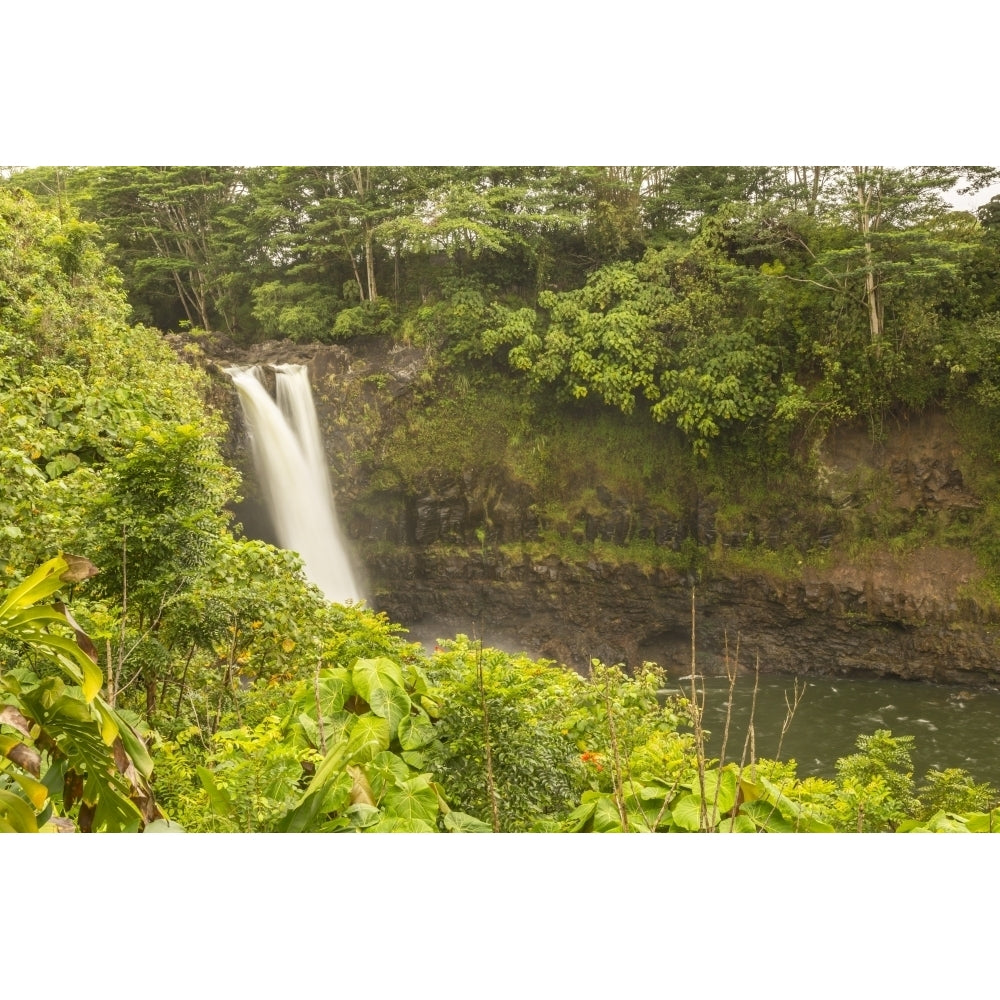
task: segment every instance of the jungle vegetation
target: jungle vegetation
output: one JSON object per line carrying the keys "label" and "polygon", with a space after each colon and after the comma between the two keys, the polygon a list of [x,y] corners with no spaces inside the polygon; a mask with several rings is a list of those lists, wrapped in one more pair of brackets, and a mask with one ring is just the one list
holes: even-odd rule
{"label": "jungle vegetation", "polygon": [[4,170],[0,205],[0,830],[375,831],[993,831],[998,793],[958,768],[913,776],[909,737],[882,730],[859,736],[856,753],[838,762],[836,779],[798,778],[794,761],[758,760],[744,734],[728,734],[718,758],[706,755],[698,688],[664,699],[655,664],[633,673],[594,661],[588,678],[456,636],[428,654],[392,622],[362,606],[329,604],[303,577],[298,556],[243,536],[228,513],[240,483],[221,456],[222,420],[206,403],[206,376],[167,347],[163,331],[222,331],[243,345],[276,336],[298,341],[385,337],[433,347],[442,397],[455,378],[504,380],[518,399],[543,398],[567,414],[598,411],[669,428],[700,469],[751,440],[756,462],[776,464],[799,441],[838,421],[861,418],[878,437],[889,414],[930,405],[974,406],[986,463],[994,463],[1000,382],[996,345],[1000,324],[1000,202],[988,201],[976,215],[950,209],[949,191],[982,189],[999,175],[992,167],[667,167],[645,168],[99,167]]}

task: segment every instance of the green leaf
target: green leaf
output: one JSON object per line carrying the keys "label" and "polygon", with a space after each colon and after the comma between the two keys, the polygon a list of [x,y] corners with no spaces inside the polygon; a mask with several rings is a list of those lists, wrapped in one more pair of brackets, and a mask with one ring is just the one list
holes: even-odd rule
{"label": "green leaf", "polygon": [[437,795],[433,789],[428,775],[420,775],[387,789],[383,803],[384,814],[388,817],[400,818],[407,821],[417,821],[429,824],[432,828],[437,818],[439,808]]}
{"label": "green leaf", "polygon": [[208,794],[211,805],[215,812],[222,816],[231,817],[234,811],[234,805],[229,792],[218,785],[210,771],[198,764],[195,770],[203,787]]}
{"label": "green leaf", "polygon": [[348,755],[348,744],[346,738],[342,738],[339,742],[332,745],[317,768],[304,794],[303,798],[321,790],[326,783],[335,775],[342,770]]}
{"label": "green leaf", "polygon": [[961,817],[939,810],[922,824],[909,831],[903,829],[903,824],[898,828],[896,832],[962,833],[970,832],[965,820]]}
{"label": "green leaf", "polygon": [[366,714],[359,717],[351,729],[347,747],[347,758],[352,761],[363,763],[370,761],[378,753],[389,749],[390,741],[390,727],[386,719],[370,714]]}
{"label": "green leaf", "polygon": [[405,762],[397,755],[389,751],[383,751],[375,755],[365,767],[365,772],[377,801],[381,801],[387,789],[399,783],[403,783],[412,776],[412,772]]}
{"label": "green leaf", "polygon": [[[346,711],[338,711],[332,715],[323,717],[323,742],[328,747],[341,741],[358,716]],[[321,744],[318,722],[303,711],[298,717],[298,722],[300,726],[308,744],[313,747],[320,748]]]}
{"label": "green leaf", "polygon": [[[349,671],[341,666],[321,671],[318,682],[320,711],[324,717],[340,712],[347,700],[353,692],[353,687]],[[316,709],[314,703],[310,710]]]}
{"label": "green leaf", "polygon": [[33,807],[37,810],[42,810],[49,796],[49,791],[46,786],[28,775],[20,773],[13,774],[14,779],[26,793]]}
{"label": "green leaf", "polygon": [[[277,821],[274,832],[303,832],[321,826],[329,828],[325,820],[325,814],[343,806],[348,802],[353,780],[343,767],[346,756],[346,741],[331,748],[320,764],[308,787],[297,805]],[[350,822],[344,818],[339,826],[346,829]]]}
{"label": "green leaf", "polygon": [[350,818],[351,822],[354,827],[363,829],[374,825],[380,820],[381,816],[380,810],[376,807],[365,803],[358,803],[348,807],[345,811],[345,815]]}
{"label": "green leaf", "polygon": [[402,750],[416,750],[432,742],[437,734],[434,726],[426,715],[422,713],[417,715],[407,715],[400,721],[397,732]]}
{"label": "green leaf", "polygon": [[608,795],[602,795],[595,803],[593,818],[593,831],[599,833],[622,832],[621,820],[617,806],[612,797]]}
{"label": "green leaf", "polygon": [[454,811],[450,811],[444,815],[443,820],[446,829],[450,832],[481,833],[489,833],[493,830],[490,825],[474,817],[464,813]]}
{"label": "green leaf", "polygon": [[73,639],[45,632],[32,632],[24,631],[21,636],[25,641],[29,641],[37,648],[50,653],[53,659],[64,671],[68,676],[81,686],[86,701],[91,702],[101,688],[103,681],[103,675],[100,667],[83,652]]}
{"label": "green leaf", "polygon": [[99,712],[104,708],[110,711],[117,722],[118,728],[118,734],[128,755],[138,771],[147,780],[151,779],[154,766],[153,761],[144,743],[130,725],[114,710],[98,699],[97,704]]}
{"label": "green leaf", "polygon": [[409,697],[405,691],[399,688],[391,687],[387,689],[376,688],[371,691],[371,698],[369,703],[374,714],[387,720],[391,734],[397,732],[400,723],[410,714],[411,704]]}
{"label": "green leaf", "polygon": [[158,819],[145,826],[143,833],[182,833],[186,832],[183,826],[169,819]]}
{"label": "green leaf", "polygon": [[571,833],[582,832],[592,818],[596,809],[596,800],[583,801],[577,808],[573,810],[567,818],[564,825],[564,830]]}
{"label": "green leaf", "polygon": [[[387,693],[393,689],[405,692],[405,686],[400,666],[385,656],[371,659],[358,659],[352,669],[352,679],[356,692],[375,710],[373,700],[374,692],[379,691]],[[394,733],[396,727],[395,724],[392,728]]]}
{"label": "green leaf", "polygon": [[714,769],[705,772],[705,801],[710,804],[716,804],[719,813],[724,814],[730,811],[736,803],[738,781],[736,772],[728,767],[720,772]]}
{"label": "green leaf", "polygon": [[671,810],[673,823],[682,829],[691,832],[698,832],[701,828],[701,815],[702,801],[699,794],[690,793],[680,797]]}
{"label": "green leaf", "polygon": [[0,788],[0,824],[12,832],[37,832],[37,822],[36,817],[29,804],[16,793]]}
{"label": "green leaf", "polygon": [[[56,744],[69,767],[78,774],[86,776],[83,793],[84,801],[95,806],[93,829],[113,831],[137,829],[142,817],[130,796],[132,789],[129,779],[118,771],[112,749],[104,743],[96,713],[72,688],[68,688],[58,677],[51,676],[20,692],[19,699],[25,714],[33,718]],[[49,769],[57,776],[51,781],[47,772],[44,782],[54,797],[61,795],[62,776],[66,773],[54,767]]]}
{"label": "green leaf", "polygon": [[324,795],[321,790],[318,794],[307,794],[296,807],[292,809],[277,821],[274,828],[276,832],[286,832],[291,833],[304,832],[312,828],[324,814]]}
{"label": "green leaf", "polygon": [[757,801],[777,808],[783,818],[788,822],[790,830],[798,832],[815,832],[819,833],[834,832],[832,826],[810,814],[808,805],[789,799],[777,785],[760,775],[755,786],[760,797]]}
{"label": "green leaf", "polygon": [[972,813],[967,816],[967,828],[970,832],[983,833],[1000,833],[1000,811],[995,810],[991,813]]}
{"label": "green leaf", "polygon": [[104,743],[109,746],[113,744],[120,731],[118,722],[109,706],[98,698],[94,703],[100,722],[101,737]]}
{"label": "green leaf", "polygon": [[749,818],[758,828],[768,832],[785,833],[790,833],[795,831],[793,824],[783,816],[777,807],[763,800],[758,800],[746,803],[741,807],[740,815]]}
{"label": "green leaf", "polygon": [[0,607],[0,629],[5,625],[5,619],[12,609],[26,607],[45,599],[59,590],[62,584],[60,577],[68,568],[66,561],[60,556],[49,560],[40,566],[25,580],[10,592]]}
{"label": "green leaf", "polygon": [[741,814],[734,817],[725,817],[720,820],[716,828],[717,832],[724,833],[753,833],[757,832],[757,827],[751,819],[747,816]]}
{"label": "green leaf", "polygon": [[382,818],[378,824],[367,828],[365,832],[378,833],[432,833],[437,832],[434,825],[418,818],[410,818],[403,816],[390,815]]}

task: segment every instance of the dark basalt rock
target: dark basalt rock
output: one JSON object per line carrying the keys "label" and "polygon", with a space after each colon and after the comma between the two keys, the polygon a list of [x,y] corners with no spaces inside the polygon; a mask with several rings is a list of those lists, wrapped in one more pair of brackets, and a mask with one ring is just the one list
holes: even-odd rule
{"label": "dark basalt rock", "polygon": [[[201,357],[181,352],[214,375],[211,400],[230,420],[227,456],[245,474],[244,493],[252,501],[258,495],[234,392],[221,369],[225,364],[262,362],[309,364],[341,521],[369,584],[369,605],[410,628],[414,637],[430,642],[462,631],[492,644],[551,658],[584,671],[592,658],[635,666],[648,659],[685,672],[691,658],[691,587],[694,582],[699,668],[718,668],[727,649],[745,669],[834,674],[871,673],[975,687],[1000,682],[998,626],[961,593],[979,572],[970,553],[941,548],[895,557],[886,552],[859,565],[836,561],[823,572],[805,569],[793,580],[715,570],[701,579],[666,569],[645,573],[634,566],[506,556],[497,547],[538,541],[541,526],[529,487],[488,466],[460,478],[444,478],[433,468],[411,489],[386,479],[380,460],[381,444],[428,364],[424,350],[375,339],[332,345],[261,344],[247,351],[214,337],[200,340]],[[619,495],[602,482],[591,484],[590,499],[566,530],[568,538],[617,546],[643,539],[677,552],[688,539],[725,548],[761,542],[775,549],[793,541],[801,549],[834,547],[845,518],[871,519],[889,510],[903,519],[931,510],[946,516],[979,506],[960,473],[957,441],[942,414],[929,413],[889,428],[884,442],[874,446],[863,428],[838,428],[820,448],[813,514],[803,520],[788,503],[745,524],[725,524],[711,499],[695,496],[679,515]]]}
{"label": "dark basalt rock", "polygon": [[[415,637],[428,643],[460,632],[477,637],[488,644],[552,658],[585,672],[592,658],[635,666],[650,659],[674,671],[685,672],[691,659],[691,589],[682,575],[665,570],[646,576],[634,567],[578,566],[550,558],[535,562],[427,553],[417,560],[412,552],[380,557],[371,571],[388,589],[373,598],[373,606],[412,627]],[[725,652],[747,670],[844,675],[873,674],[973,687],[1000,683],[998,629],[969,622],[958,623],[940,603],[933,608],[889,589],[814,580],[787,588],[758,575],[736,579],[714,579],[694,587],[698,668],[720,673]]]}

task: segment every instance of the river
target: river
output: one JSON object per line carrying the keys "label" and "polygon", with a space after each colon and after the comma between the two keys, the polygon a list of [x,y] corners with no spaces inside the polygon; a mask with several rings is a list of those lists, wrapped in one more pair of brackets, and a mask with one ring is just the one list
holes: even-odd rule
{"label": "river", "polygon": [[[978,782],[988,782],[1000,790],[1000,691],[988,689],[973,690],[884,677],[810,675],[797,678],[786,674],[760,674],[754,711],[756,756],[777,758],[780,733],[787,713],[786,698],[793,700],[796,681],[802,696],[781,744],[780,760],[796,759],[798,776],[835,777],[837,760],[856,752],[856,738],[886,728],[895,736],[914,736],[912,755],[914,778],[919,787],[929,769],[964,768]],[[705,693],[704,727],[710,731],[709,751],[718,756],[726,720],[729,680],[723,675],[706,675],[699,682]],[[739,761],[747,731],[754,689],[754,673],[740,670],[735,686],[726,759]],[[409,630],[408,638],[432,650],[435,637],[451,634],[442,623],[424,623]],[[669,673],[667,690],[690,697],[691,684],[677,673]],[[495,636],[487,643],[512,653],[520,651],[515,638]]]}
{"label": "river", "polygon": [[[781,744],[781,759],[797,761],[799,776],[834,777],[837,759],[856,752],[856,738],[886,728],[895,736],[914,736],[912,752],[915,779],[919,785],[928,769],[963,768],[977,780],[1000,787],[1000,692],[987,690],[976,691],[887,678],[809,676],[796,680],[802,696]],[[775,758],[788,701],[794,698],[796,678],[785,675],[760,675],[754,712],[756,756]],[[739,674],[734,692],[726,759],[740,760],[753,700],[753,674]],[[705,697],[704,725],[711,733],[710,751],[718,755],[726,719],[729,683],[725,676],[703,678]],[[668,689],[690,695],[691,681],[673,677]]]}

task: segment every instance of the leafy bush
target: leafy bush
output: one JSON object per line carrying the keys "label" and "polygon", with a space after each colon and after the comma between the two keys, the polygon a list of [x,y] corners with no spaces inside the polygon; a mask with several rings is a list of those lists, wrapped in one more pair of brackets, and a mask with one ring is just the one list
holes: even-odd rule
{"label": "leafy bush", "polygon": [[344,309],[337,313],[332,330],[332,337],[336,340],[345,340],[360,336],[389,336],[395,331],[397,323],[395,311],[390,302],[384,299],[379,299],[373,302],[369,301],[363,302],[356,306]]}
{"label": "leafy bush", "polygon": [[437,739],[430,761],[456,807],[485,819],[489,817],[501,832],[529,831],[541,820],[557,820],[571,809],[577,795],[585,786],[586,775],[568,717],[583,681],[578,676],[545,661],[536,661],[491,649],[460,635],[442,645],[429,670],[433,695],[442,706],[436,727]]}
{"label": "leafy bush", "polygon": [[861,832],[882,832],[890,830],[914,813],[920,805],[914,795],[911,749],[914,740],[912,736],[893,737],[889,730],[878,730],[870,736],[860,734],[856,743],[858,752],[837,761],[838,788],[835,807],[839,829]]}
{"label": "leafy bush", "polygon": [[290,338],[294,342],[330,341],[339,302],[324,286],[300,282],[287,282],[271,281],[253,288],[254,307],[252,314],[270,336]]}

